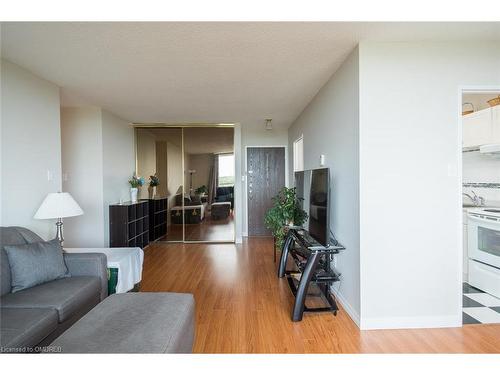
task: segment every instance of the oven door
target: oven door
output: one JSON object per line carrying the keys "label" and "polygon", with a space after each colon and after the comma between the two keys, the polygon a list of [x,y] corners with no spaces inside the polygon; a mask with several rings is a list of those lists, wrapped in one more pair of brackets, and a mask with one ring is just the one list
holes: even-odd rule
{"label": "oven door", "polygon": [[476,260],[495,267],[500,268],[500,218],[484,215],[474,214],[468,213],[468,246],[469,258]]}

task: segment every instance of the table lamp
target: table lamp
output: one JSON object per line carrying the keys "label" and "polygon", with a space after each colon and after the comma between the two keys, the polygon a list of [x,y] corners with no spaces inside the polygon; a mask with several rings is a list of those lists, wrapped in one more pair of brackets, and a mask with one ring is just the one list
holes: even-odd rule
{"label": "table lamp", "polygon": [[56,228],[57,226],[57,232],[56,237],[62,245],[64,240],[63,235],[63,225],[62,218],[82,215],[83,211],[70,194],[66,192],[58,192],[56,193],[49,193],[44,200],[34,216],[35,219],[57,219]]}

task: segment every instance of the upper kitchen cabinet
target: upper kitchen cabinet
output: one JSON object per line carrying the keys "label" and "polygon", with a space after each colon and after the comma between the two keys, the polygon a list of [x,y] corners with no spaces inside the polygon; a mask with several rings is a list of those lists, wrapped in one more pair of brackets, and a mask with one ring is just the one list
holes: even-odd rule
{"label": "upper kitchen cabinet", "polygon": [[491,142],[490,143],[496,144],[500,144],[500,105],[498,105],[491,108],[492,114],[492,134],[493,138]]}
{"label": "upper kitchen cabinet", "polygon": [[[494,136],[493,117],[494,109],[499,107],[488,108],[469,114],[462,116],[463,132],[463,147],[477,147],[484,144],[493,143]],[[497,124],[499,116],[498,110],[496,110]]]}

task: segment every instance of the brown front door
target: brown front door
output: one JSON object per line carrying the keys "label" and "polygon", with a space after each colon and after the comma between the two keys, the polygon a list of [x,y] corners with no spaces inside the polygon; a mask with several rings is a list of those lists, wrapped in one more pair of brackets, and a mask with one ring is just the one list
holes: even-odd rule
{"label": "brown front door", "polygon": [[270,231],[264,227],[264,216],[266,212],[272,205],[272,199],[285,185],[285,147],[251,147],[247,149],[247,178],[248,220],[248,236],[267,236],[271,235]]}

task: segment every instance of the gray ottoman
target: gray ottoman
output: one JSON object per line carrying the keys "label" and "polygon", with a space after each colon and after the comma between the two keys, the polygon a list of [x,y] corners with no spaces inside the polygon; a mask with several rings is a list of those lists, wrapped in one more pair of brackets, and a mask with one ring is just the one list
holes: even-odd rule
{"label": "gray ottoman", "polygon": [[194,339],[195,303],[192,294],[174,293],[148,293],[140,292],[136,293],[115,294],[105,299],[52,343],[50,347],[60,347],[62,353],[191,353]]}
{"label": "gray ottoman", "polygon": [[224,219],[228,218],[230,213],[231,207],[231,203],[229,202],[215,202],[211,204],[211,217],[215,220]]}

